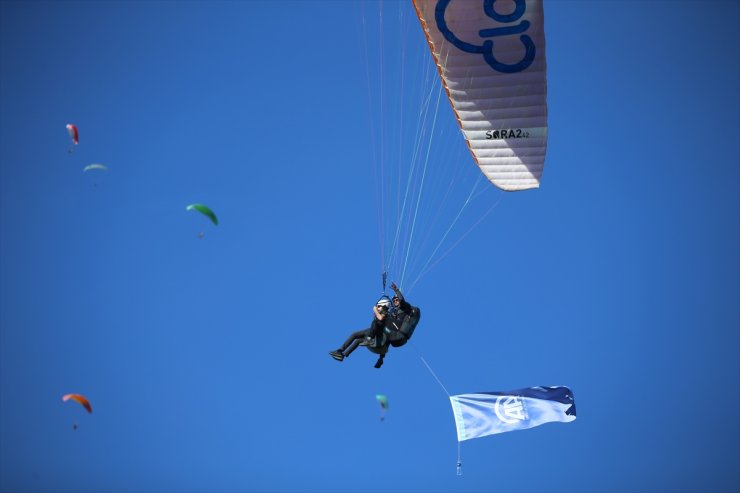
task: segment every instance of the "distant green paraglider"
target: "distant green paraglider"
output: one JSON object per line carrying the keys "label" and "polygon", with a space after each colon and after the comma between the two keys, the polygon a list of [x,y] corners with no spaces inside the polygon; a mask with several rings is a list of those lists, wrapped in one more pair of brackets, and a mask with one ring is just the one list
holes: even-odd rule
{"label": "distant green paraglider", "polygon": [[83,169],[83,173],[91,170],[98,170],[109,171],[108,167],[102,164],[90,164]]}
{"label": "distant green paraglider", "polygon": [[388,408],[388,397],[382,394],[377,394],[376,396],[376,400],[377,400],[381,407],[381,413],[380,420],[383,421],[385,416],[385,412]]}
{"label": "distant green paraglider", "polygon": [[191,210],[195,210],[201,213],[206,216],[212,221],[214,225],[218,225],[218,220],[214,212],[208,207],[202,204],[195,203],[197,204],[193,204],[186,206],[186,210],[190,211]]}

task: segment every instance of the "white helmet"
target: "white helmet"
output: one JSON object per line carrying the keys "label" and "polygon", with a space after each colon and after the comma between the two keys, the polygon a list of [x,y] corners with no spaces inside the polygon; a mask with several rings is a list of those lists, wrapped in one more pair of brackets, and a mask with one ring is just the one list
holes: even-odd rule
{"label": "white helmet", "polygon": [[389,308],[391,305],[391,301],[389,297],[384,295],[376,302],[376,306],[379,307]]}

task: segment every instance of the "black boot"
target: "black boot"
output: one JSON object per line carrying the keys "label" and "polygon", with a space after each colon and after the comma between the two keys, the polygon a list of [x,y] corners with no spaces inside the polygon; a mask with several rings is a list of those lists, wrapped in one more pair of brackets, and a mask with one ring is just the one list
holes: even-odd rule
{"label": "black boot", "polygon": [[330,351],[329,353],[334,359],[341,362],[345,357],[344,353],[340,350]]}
{"label": "black boot", "polygon": [[374,368],[380,368],[383,364],[384,360],[383,356],[380,356],[376,362],[374,366]]}

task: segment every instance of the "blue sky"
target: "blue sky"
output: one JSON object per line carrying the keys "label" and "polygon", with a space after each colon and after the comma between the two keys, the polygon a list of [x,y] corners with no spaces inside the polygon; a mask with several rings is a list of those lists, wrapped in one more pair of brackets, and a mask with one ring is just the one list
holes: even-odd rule
{"label": "blue sky", "polygon": [[[738,491],[740,454],[740,167],[740,3],[727,2],[546,1],[549,129],[548,151],[541,189],[511,194],[487,188],[452,237],[454,247],[406,294],[425,314],[410,345],[391,351],[382,370],[375,370],[373,354],[361,349],[340,365],[327,355],[352,331],[366,326],[382,286],[377,167],[380,154],[394,152],[393,139],[413,132],[419,115],[394,102],[398,47],[409,47],[403,66],[423,72],[430,62],[422,34],[406,3],[384,2],[384,30],[379,30],[379,2],[1,2],[0,16],[0,490],[10,492],[227,492]],[[513,389],[538,385],[568,385],[575,393],[578,420],[463,442],[463,477],[455,476],[457,445],[449,399],[422,361],[427,362],[450,394]],[[479,178],[446,101],[441,102],[434,141],[435,173],[461,173],[461,198]],[[184,207],[194,201],[208,204],[220,218],[217,228]],[[60,398],[71,391],[88,395],[94,414]],[[80,143],[71,155],[64,124],[72,122],[80,128]],[[375,393],[388,394],[390,409],[381,423]],[[82,173],[91,162],[109,165],[109,173]],[[401,11],[411,21],[397,31],[391,19]],[[381,144],[379,128],[394,129]],[[420,93],[410,82],[407,102]],[[439,224],[426,218],[430,236]]]}

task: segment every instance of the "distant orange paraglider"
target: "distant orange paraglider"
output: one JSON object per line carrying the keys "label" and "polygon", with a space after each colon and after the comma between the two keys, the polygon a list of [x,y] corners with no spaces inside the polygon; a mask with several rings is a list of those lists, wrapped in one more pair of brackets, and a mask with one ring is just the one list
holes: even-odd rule
{"label": "distant orange paraglider", "polygon": [[90,403],[87,398],[79,394],[67,394],[62,397],[63,401],[73,400],[84,406],[88,413],[92,413],[92,409]]}

